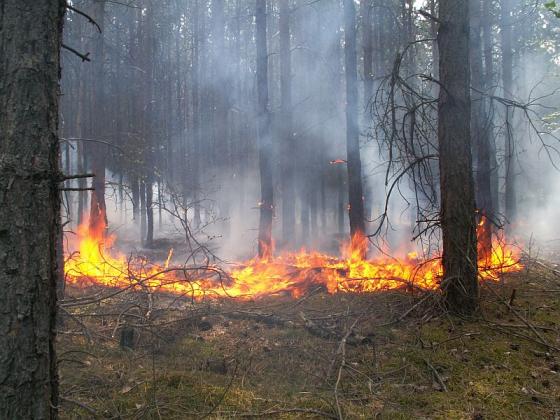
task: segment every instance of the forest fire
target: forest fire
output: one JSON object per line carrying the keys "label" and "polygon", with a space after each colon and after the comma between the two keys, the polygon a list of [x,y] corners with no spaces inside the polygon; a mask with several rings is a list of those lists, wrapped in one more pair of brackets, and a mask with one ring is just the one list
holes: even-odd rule
{"label": "forest fire", "polygon": [[[86,223],[79,227],[77,247],[78,251],[67,257],[65,268],[67,282],[82,287],[97,285],[117,288],[146,289],[155,292],[181,294],[194,299],[225,297],[252,299],[271,295],[288,294],[297,298],[314,288],[323,288],[331,294],[342,292],[364,293],[405,288],[438,289],[442,270],[440,257],[423,261],[414,253],[410,253],[403,258],[380,257],[368,260],[361,258],[368,245],[368,240],[365,236],[356,237],[349,243],[342,246],[341,259],[317,252],[284,253],[275,257],[252,260],[236,265],[227,273],[217,265],[200,268],[170,266],[170,256],[164,264],[151,263],[142,258],[130,258],[111,249],[116,237],[112,235],[104,236],[104,225],[93,229]],[[522,267],[514,250],[507,247],[503,241],[495,240],[490,256],[479,258],[480,278],[495,281],[504,273],[519,271]],[[479,234],[485,225],[479,224]]]}

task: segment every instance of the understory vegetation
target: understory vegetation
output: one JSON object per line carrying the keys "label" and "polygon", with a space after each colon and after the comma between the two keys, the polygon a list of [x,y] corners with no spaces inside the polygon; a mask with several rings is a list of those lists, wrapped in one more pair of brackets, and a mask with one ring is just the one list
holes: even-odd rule
{"label": "understory vegetation", "polygon": [[[299,300],[276,297],[256,302],[227,301],[195,303],[131,292],[100,304],[85,306],[65,320],[65,333],[59,336],[59,360],[63,418],[272,418],[430,418],[448,419],[539,418],[557,418],[560,414],[560,299],[560,272],[551,265],[530,259],[524,272],[510,275],[501,283],[486,283],[482,288],[481,314],[473,319],[451,318],[440,305],[440,293],[390,292],[370,295],[328,294],[316,289]],[[133,349],[119,347],[120,332],[127,327],[134,331]],[[148,302],[152,308],[148,318],[144,317]]]}

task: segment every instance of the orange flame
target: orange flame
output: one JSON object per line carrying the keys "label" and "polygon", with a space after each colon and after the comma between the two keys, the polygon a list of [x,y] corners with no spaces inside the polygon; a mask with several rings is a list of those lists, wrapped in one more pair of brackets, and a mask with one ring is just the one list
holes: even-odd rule
{"label": "orange flame", "polygon": [[[298,298],[313,288],[321,288],[332,294],[341,292],[364,293],[403,288],[438,289],[442,274],[441,260],[437,257],[422,262],[414,251],[401,259],[382,257],[367,260],[363,258],[369,241],[363,234],[354,236],[350,242],[341,248],[342,257],[338,258],[317,252],[302,251],[295,253],[284,253],[276,257],[256,258],[233,267],[226,276],[219,267],[211,266],[203,270],[190,267],[170,267],[171,252],[163,265],[149,263],[143,258],[129,258],[110,249],[115,240],[113,235],[104,236],[104,229],[90,230],[87,222],[78,229],[78,251],[67,258],[65,269],[67,282],[80,286],[96,285],[120,288],[145,289],[176,294],[181,294],[197,299],[208,297],[232,297],[250,299],[285,293]],[[522,267],[518,260],[518,254],[507,247],[502,239],[498,239],[494,242],[491,255],[479,260],[479,275],[483,280],[497,281],[502,273],[519,271]]]}

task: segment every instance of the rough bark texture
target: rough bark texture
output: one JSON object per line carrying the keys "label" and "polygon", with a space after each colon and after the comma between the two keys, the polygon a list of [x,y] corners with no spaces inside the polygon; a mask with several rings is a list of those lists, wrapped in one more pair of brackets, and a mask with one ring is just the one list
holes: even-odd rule
{"label": "rough bark texture", "polygon": [[346,77],[346,111],[347,155],[348,177],[349,199],[349,215],[351,235],[353,236],[358,233],[365,233],[365,221],[363,195],[359,138],[358,113],[358,93],[357,70],[356,37],[356,21],[355,6],[353,0],[344,0],[345,24],[345,55]]}
{"label": "rough bark texture", "polygon": [[57,380],[54,344],[56,315],[57,237],[59,229],[59,196],[58,185],[60,177],[58,166],[58,98],[59,56],[64,8],[63,0],[3,0],[0,4],[0,285],[0,297],[0,417],[4,419],[48,419],[56,417],[57,397]]}
{"label": "rough bark texture", "polygon": [[483,67],[482,28],[481,15],[482,7],[481,0],[470,0],[471,18],[471,29],[470,40],[472,84],[473,89],[471,121],[472,137],[477,162],[476,183],[476,193],[479,216],[486,219],[478,237],[478,250],[480,255],[487,257],[491,256],[492,246],[492,230],[489,221],[494,219],[494,214],[491,190],[491,175],[490,160],[491,150],[489,140],[489,116],[485,108],[486,103],[482,94],[485,86]]}
{"label": "rough bark texture", "polygon": [[272,249],[272,224],[274,203],[273,202],[273,187],[271,158],[272,150],[270,131],[269,97],[268,86],[268,63],[267,40],[267,21],[266,17],[267,9],[266,0],[256,0],[256,24],[257,70],[258,120],[259,162],[261,189],[260,216],[258,247],[259,257],[267,257]]}
{"label": "rough bark texture", "polygon": [[470,127],[469,7],[468,0],[440,0],[440,18],[441,22],[438,37],[440,57],[440,79],[441,85],[439,101],[439,137],[441,201],[441,221],[443,241],[443,262],[444,276],[442,286],[446,302],[450,310],[457,313],[472,314],[478,305],[477,252],[474,186],[472,170]]}

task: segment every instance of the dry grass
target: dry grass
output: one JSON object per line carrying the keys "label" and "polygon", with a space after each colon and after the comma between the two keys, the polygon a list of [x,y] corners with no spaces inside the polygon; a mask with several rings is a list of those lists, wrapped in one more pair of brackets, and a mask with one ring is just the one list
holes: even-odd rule
{"label": "dry grass", "polygon": [[[557,418],[560,414],[560,354],[553,348],[560,348],[560,277],[553,270],[532,262],[526,272],[508,278],[503,285],[486,286],[483,291],[483,311],[475,321],[449,317],[437,304],[437,295],[415,295],[394,292],[372,295],[327,295],[319,290],[298,301],[280,297],[258,302],[217,302],[203,305],[172,301],[167,296],[153,297],[150,318],[140,317],[146,306],[143,296],[129,297],[128,305],[139,304],[121,317],[123,302],[107,302],[73,310],[82,324],[67,318],[59,342],[62,407],[61,418],[168,419],[249,417],[254,418],[396,418],[486,419],[501,418]],[[115,332],[117,319],[136,325],[136,350],[121,350],[111,335]],[[515,297],[511,308],[507,306],[515,288]],[[87,326],[91,340],[82,333]],[[413,307],[404,319],[398,320]]]}

